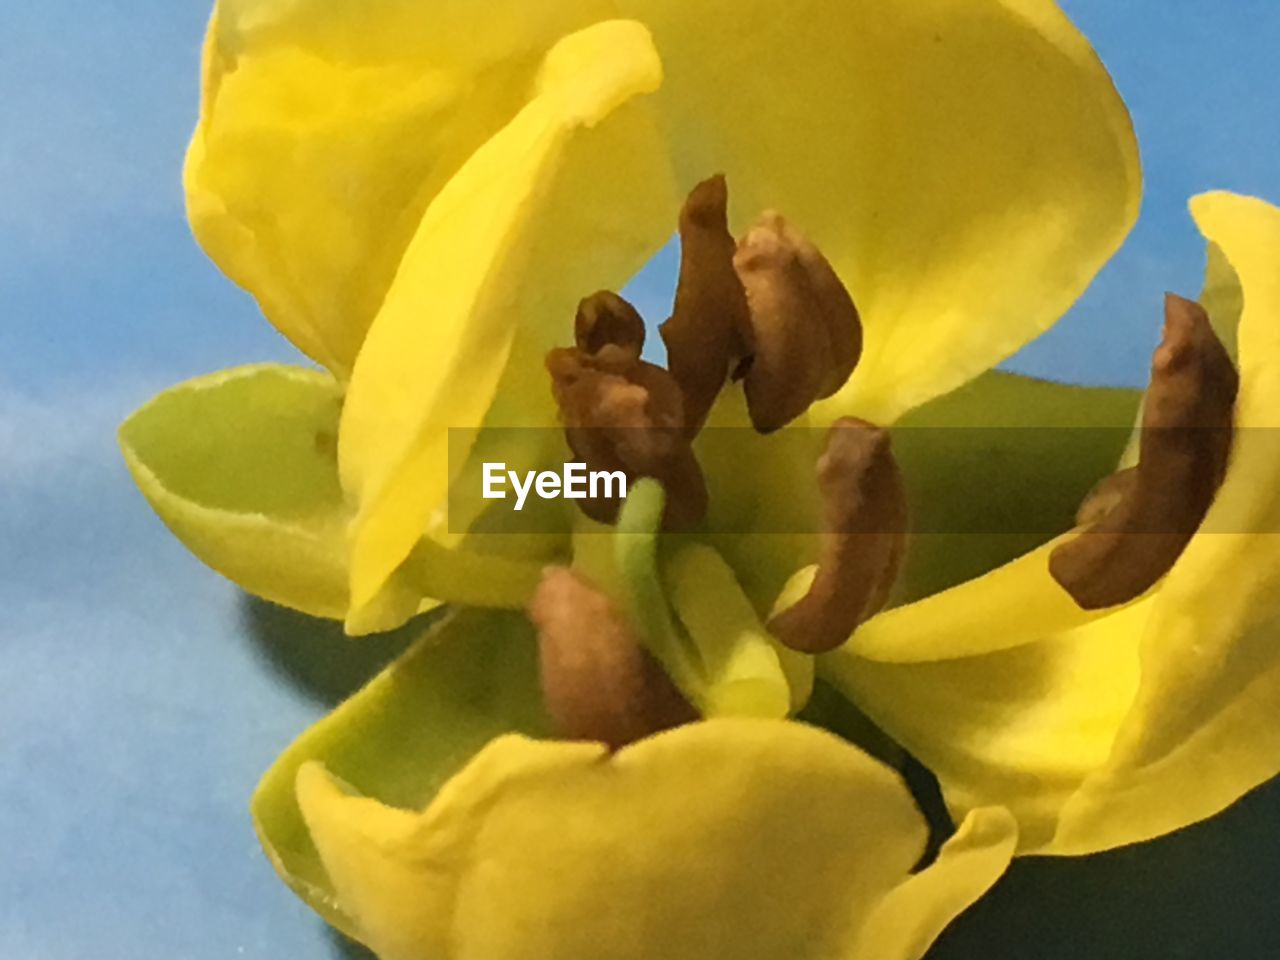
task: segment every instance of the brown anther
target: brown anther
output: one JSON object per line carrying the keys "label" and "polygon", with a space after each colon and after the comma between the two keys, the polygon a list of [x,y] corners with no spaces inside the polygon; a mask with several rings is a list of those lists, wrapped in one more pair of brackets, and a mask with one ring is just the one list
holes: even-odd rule
{"label": "brown anther", "polygon": [[845,642],[859,625],[883,607],[898,576],[906,550],[908,518],[906,498],[901,475],[893,455],[888,431],[856,418],[842,418],[831,427],[825,450],[818,463],[818,485],[824,504],[825,526],[816,574],[806,596],[770,620],[769,629],[781,642],[796,650],[813,654],[826,652]]}
{"label": "brown anther", "polygon": [[1138,474],[1136,467],[1129,467],[1108,475],[1096,483],[1085,496],[1077,510],[1074,520],[1077,526],[1089,526],[1097,522],[1113,510],[1121,501],[1132,495],[1132,491],[1137,484]]}
{"label": "brown anther", "polygon": [[862,339],[860,318],[848,291],[817,248],[777,213],[765,213],[740,241],[732,263],[746,293],[752,332],[752,356],[745,370],[744,383],[749,412],[754,426],[763,433],[776,430],[804,412],[815,400],[831,395],[846,382],[861,355]]}
{"label": "brown anther", "polygon": [[746,297],[732,264],[736,245],[727,223],[727,186],[722,174],[699,183],[689,195],[680,213],[681,265],[672,316],[660,326],[660,334],[668,350],[668,365],[685,398],[686,432],[692,438],[700,430],[713,403],[727,379],[731,368],[750,348],[742,339],[750,334]]}
{"label": "brown anther", "polygon": [[1053,550],[1049,560],[1050,573],[1083,609],[1099,609],[1125,603],[1143,594],[1171,568],[1205,517],[1223,479],[1231,447],[1234,406],[1239,379],[1231,358],[1216,336],[1204,308],[1192,301],[1170,294],[1166,296],[1163,339],[1153,356],[1151,382],[1144,402],[1139,463],[1128,480],[1112,479],[1111,508],[1086,500],[1079,519],[1093,523],[1083,534]]}
{"label": "brown anther", "polygon": [[698,719],[696,713],[651,654],[640,643],[603,593],[567,567],[547,567],[528,609],[538,633],[541,684],[546,706],[558,734],[566,739],[600,741],[615,750],[657,732]]}
{"label": "brown anther", "polygon": [[598,354],[606,348],[613,348],[633,360],[639,360],[645,341],[645,327],[643,319],[635,308],[619,295],[610,291],[600,291],[580,301],[575,318],[575,339],[578,349],[588,354]]}
{"label": "brown anther", "polygon": [[[552,350],[547,361],[568,445],[590,471],[622,471],[630,484],[645,476],[660,480],[667,493],[664,527],[684,530],[696,524],[707,511],[706,483],[685,433],[681,391],[668,372],[654,365],[628,357],[623,349],[610,345],[593,356],[576,349]],[[617,497],[579,500],[585,513],[600,522],[614,523],[622,501]]]}

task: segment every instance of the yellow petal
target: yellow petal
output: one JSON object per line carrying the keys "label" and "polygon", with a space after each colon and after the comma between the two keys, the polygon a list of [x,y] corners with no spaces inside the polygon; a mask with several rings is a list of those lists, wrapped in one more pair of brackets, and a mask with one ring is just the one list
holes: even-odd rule
{"label": "yellow petal", "polygon": [[308,761],[320,760],[336,775],[373,788],[391,804],[418,805],[432,795],[491,738],[514,730],[539,735],[548,729],[537,678],[537,652],[532,630],[524,617],[506,612],[459,611],[436,623],[420,641],[353,697],[307,731],[280,756],[255,791],[251,807],[259,837],[273,865],[292,889],[330,922],[349,933],[356,934],[356,921],[337,901],[295,799],[294,786],[299,768]]}
{"label": "yellow petal", "polygon": [[[1280,709],[1280,448],[1274,431],[1280,426],[1280,210],[1257,199],[1219,193],[1196,197],[1191,207],[1199,228],[1224,257],[1210,262],[1209,291],[1230,290],[1234,273],[1240,294],[1210,301],[1210,305],[1243,303],[1237,331],[1241,384],[1236,413],[1237,430],[1228,475],[1205,522],[1159,590],[1141,646],[1142,683],[1107,767],[1090,780],[1066,811],[1059,845],[1067,850],[1088,849],[1156,835],[1214,814],[1280,771],[1280,731],[1274,721]],[[1230,317],[1219,314],[1216,325],[1230,324]]]}
{"label": "yellow petal", "polygon": [[298,771],[298,800],[339,898],[357,917],[358,935],[385,960],[593,957],[608,960],[707,958],[916,960],[944,925],[992,884],[1006,866],[1013,846],[1011,819],[994,812],[975,818],[929,870],[910,876],[924,838],[923,821],[897,775],[829,734],[796,723],[729,719],[697,723],[642,741],[610,757],[600,745],[538,742],[512,735],[492,742],[417,815],[353,795],[314,763]]}
{"label": "yellow petal", "polygon": [[784,7],[764,0],[625,0],[619,9],[651,27],[669,78],[658,98],[683,184],[724,170],[732,187],[734,226],[739,229],[766,207],[781,210],[822,248],[850,289],[864,319],[866,348],[847,387],[814,413],[822,422],[847,412],[882,423],[986,370],[1051,325],[1079,295],[1126,235],[1137,215],[1140,187],[1138,155],[1128,115],[1107,74],[1086,42],[1050,0],[921,0],[888,4],[799,0]]}
{"label": "yellow petal", "polygon": [[[864,659],[844,648],[821,659],[818,671],[938,777],[954,817],[961,818],[974,809],[994,805],[1009,808],[1017,818],[1022,852],[1048,852],[1064,807],[1088,774],[1105,764],[1121,721],[1132,704],[1139,680],[1136,644],[1150,610],[1149,600],[1057,633],[1050,629],[1019,635],[1020,646],[986,655],[919,663],[882,663]],[[1006,614],[1034,604],[1034,599],[1016,594],[987,595],[988,631],[1001,634]]]}
{"label": "yellow petal", "polygon": [[622,283],[665,238],[674,197],[649,106],[633,99],[658,87],[662,71],[647,30],[635,23],[610,20],[562,39],[544,60],[535,93],[514,119],[479,148],[430,203],[409,245],[356,364],[342,421],[340,463],[344,487],[359,501],[359,513],[353,531],[351,598],[356,609],[372,598],[425,531],[445,543],[467,524],[445,514],[449,479],[462,468],[461,457],[449,457],[449,430],[462,431],[469,449],[480,426],[553,425],[556,416],[540,359],[547,349],[570,334],[576,303],[585,291]]}
{"label": "yellow petal", "polygon": [[341,388],[328,374],[286,366],[256,365],[203,376],[166,390],[134,413],[120,428],[120,441],[125,459],[137,484],[166,524],[198,558],[251,593],[316,616],[342,619],[347,609],[347,555],[345,532],[348,515],[336,473],[336,444]]}
{"label": "yellow petal", "polygon": [[[1280,413],[1280,211],[1257,200],[1214,193],[1192,203],[1198,224],[1222,256],[1211,255],[1206,297],[1218,328],[1230,333],[1235,305],[1243,304],[1238,330],[1241,388],[1236,415],[1238,428],[1228,475],[1201,529],[1155,592],[1120,610],[1072,625],[1047,595],[1030,556],[1011,565],[1026,582],[998,581],[1005,570],[915,605],[941,625],[952,615],[963,625],[961,640],[994,652],[964,657],[963,642],[937,652],[960,659],[910,663],[878,663],[856,656],[855,643],[823,660],[822,667],[838,686],[938,775],[954,812],[997,803],[1009,807],[1019,819],[1021,845],[1030,853],[1081,854],[1146,839],[1207,818],[1280,770],[1280,734],[1274,723],[1280,696],[1280,526],[1280,452],[1272,438]],[[937,643],[908,607],[885,616],[865,652],[901,661],[924,658]],[[1019,631],[1016,650],[1008,639],[979,645],[984,618],[989,632]],[[895,614],[918,629],[897,634],[889,629]]]}
{"label": "yellow petal", "polygon": [[1105,616],[1105,612],[1082,610],[1048,574],[1048,556],[1064,538],[1058,538],[985,575],[916,602],[885,611],[858,628],[845,646],[850,654],[885,663],[917,663],[982,655],[1034,642]]}
{"label": "yellow petal", "polygon": [[524,104],[543,52],[561,35],[608,14],[593,0],[535,4],[504,0],[487,4],[481,30],[470,7],[391,0],[354,7],[315,0],[219,0],[206,38],[201,116],[189,153],[185,176],[190,219],[199,242],[228,275],[255,295],[268,318],[301,349],[342,377],[349,373],[362,340],[427,205],[480,145],[511,120]]}
{"label": "yellow petal", "polygon": [[[1200,300],[1208,313],[1215,332],[1233,358],[1238,359],[1237,335],[1240,318],[1243,311],[1243,296],[1239,278],[1222,249],[1211,240],[1208,245],[1205,284]],[[1192,211],[1211,209],[1214,204],[1213,195],[1206,195],[1192,200]]]}

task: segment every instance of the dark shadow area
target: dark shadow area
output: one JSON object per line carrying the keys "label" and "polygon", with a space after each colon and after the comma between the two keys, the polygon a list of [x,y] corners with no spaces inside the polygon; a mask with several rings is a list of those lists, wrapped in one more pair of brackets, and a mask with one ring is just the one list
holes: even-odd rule
{"label": "dark shadow area", "polygon": [[914,870],[922,870],[933,864],[946,841],[956,832],[938,780],[931,771],[910,754],[905,754],[900,772],[929,827],[929,835],[925,850]]}
{"label": "dark shadow area", "polygon": [[433,612],[416,618],[397,630],[381,635],[362,637],[346,637],[340,623],[315,618],[242,594],[240,612],[245,633],[250,637],[256,651],[269,667],[287,682],[326,706],[332,707],[345,700],[405,649],[440,614]]}
{"label": "dark shadow area", "polygon": [[796,716],[797,720],[822,728],[846,740],[888,766],[901,770],[906,756],[905,751],[855,705],[824,680],[817,678],[809,701]]}
{"label": "dark shadow area", "polygon": [[1271,960],[1280,955],[1280,783],[1278,779],[1254,792],[1221,815],[1183,831],[1147,843],[1082,858],[1030,858],[1017,860],[993,891],[957,920],[928,954],[928,960],[972,960],[1007,957],[1052,960]]}
{"label": "dark shadow area", "polygon": [[334,960],[377,960],[376,955],[362,945],[348,938],[332,927],[326,927],[332,949],[331,953]]}
{"label": "dark shadow area", "polygon": [[[925,960],[1254,960],[1276,960],[1280,951],[1280,777],[1206,822],[1149,842],[1086,857],[1030,857],[1017,859],[995,888],[947,928]],[[941,844],[954,832],[936,778],[848,701],[819,680],[812,699],[798,719],[822,726],[899,770],[931,828],[921,868],[934,859]]]}

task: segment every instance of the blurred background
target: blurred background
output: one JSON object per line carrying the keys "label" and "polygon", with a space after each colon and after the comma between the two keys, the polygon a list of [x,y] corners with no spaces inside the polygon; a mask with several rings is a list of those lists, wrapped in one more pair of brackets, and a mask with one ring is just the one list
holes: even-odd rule
{"label": "blurred background", "polygon": [[[0,957],[27,960],[280,957],[314,960],[361,955],[335,938],[276,881],[253,836],[245,805],[257,777],[287,742],[394,653],[401,637],[364,643],[353,653],[337,631],[247,599],[201,566],[166,532],[131,485],[114,444],[118,421],[155,392],[186,377],[249,361],[299,359],[243,295],[206,261],[186,231],[179,180],[181,160],[196,109],[199,47],[207,11],[205,0],[45,0],[0,5],[0,644]],[[1204,247],[1185,210],[1189,195],[1221,187],[1280,201],[1280,5],[1271,0],[1064,0],[1062,5],[1098,48],[1132,110],[1143,150],[1147,187],[1143,218],[1126,246],[1062,323],[1007,364],[1014,370],[1078,382],[1141,385],[1158,332],[1162,291],[1199,292]],[[1280,787],[1272,785],[1208,824],[1142,847],[1079,861],[1020,861],[992,895],[949,930],[930,958],[1269,958],[1280,956]],[[668,250],[638,279],[631,293],[650,316],[661,316],[674,282],[674,250]]]}

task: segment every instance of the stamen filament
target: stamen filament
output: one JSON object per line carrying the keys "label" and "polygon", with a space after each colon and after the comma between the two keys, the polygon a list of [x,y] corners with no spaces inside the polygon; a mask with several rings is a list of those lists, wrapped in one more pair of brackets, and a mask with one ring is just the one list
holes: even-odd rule
{"label": "stamen filament", "polygon": [[705,716],[746,716],[783,719],[793,704],[793,693],[771,637],[767,633],[728,565],[712,547],[694,543],[681,549],[665,567],[668,594],[681,622],[700,653],[706,682],[698,701]]}

